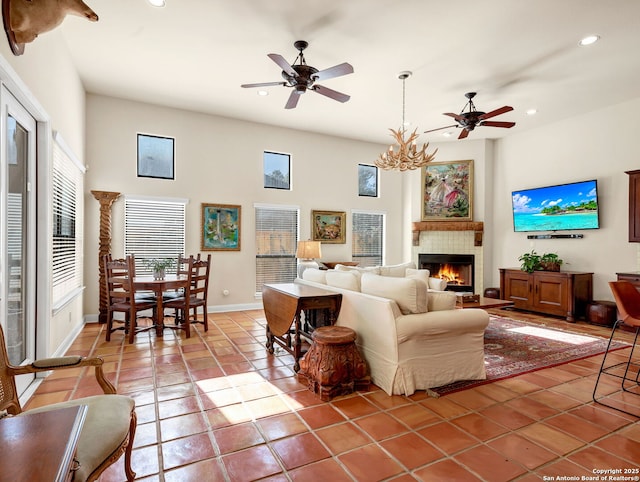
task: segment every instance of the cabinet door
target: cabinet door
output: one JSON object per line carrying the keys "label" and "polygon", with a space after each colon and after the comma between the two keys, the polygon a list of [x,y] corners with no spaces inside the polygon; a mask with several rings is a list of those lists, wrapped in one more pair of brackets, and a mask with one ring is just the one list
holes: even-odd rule
{"label": "cabinet door", "polygon": [[626,173],[629,175],[629,242],[640,242],[640,171],[630,171]]}
{"label": "cabinet door", "polygon": [[506,271],[505,276],[504,299],[514,302],[515,307],[526,309],[532,304],[531,294],[532,290],[531,280],[531,276],[525,272],[513,270],[515,271]]}
{"label": "cabinet door", "polygon": [[534,303],[535,308],[546,313],[567,316],[567,312],[569,304],[568,278],[564,276],[559,276],[542,272],[537,272],[534,276]]}

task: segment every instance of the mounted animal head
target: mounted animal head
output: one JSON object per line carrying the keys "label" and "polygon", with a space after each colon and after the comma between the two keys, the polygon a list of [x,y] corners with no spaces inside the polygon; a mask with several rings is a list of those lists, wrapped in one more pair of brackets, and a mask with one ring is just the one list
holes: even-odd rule
{"label": "mounted animal head", "polygon": [[84,17],[93,22],[98,21],[98,15],[81,0],[2,0],[4,26],[14,55],[21,55],[24,51],[24,44],[31,42],[40,34],[51,30],[61,24],[67,14]]}

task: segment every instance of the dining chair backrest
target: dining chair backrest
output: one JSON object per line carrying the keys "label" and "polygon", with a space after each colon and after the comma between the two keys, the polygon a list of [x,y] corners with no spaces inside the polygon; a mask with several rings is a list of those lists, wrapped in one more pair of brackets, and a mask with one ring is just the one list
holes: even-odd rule
{"label": "dining chair backrest", "polygon": [[192,267],[191,279],[190,296],[195,299],[204,301],[206,307],[211,261],[211,255],[209,254],[206,259],[201,259],[200,256],[193,260]]}
{"label": "dining chair backrest", "polygon": [[105,277],[107,300],[110,305],[123,302],[135,304],[135,297],[132,287],[131,280],[135,275],[135,259],[131,256],[115,259],[109,254],[103,256]]}
{"label": "dining chair backrest", "polygon": [[609,283],[611,289],[620,315],[620,319],[626,324],[631,326],[640,327],[640,293],[634,285],[628,281],[614,281]]}

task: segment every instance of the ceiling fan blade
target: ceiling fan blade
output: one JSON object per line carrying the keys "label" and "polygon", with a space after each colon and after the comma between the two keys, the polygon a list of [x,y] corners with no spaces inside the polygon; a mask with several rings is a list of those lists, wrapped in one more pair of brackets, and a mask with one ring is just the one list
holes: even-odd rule
{"label": "ceiling fan blade", "polygon": [[452,125],[439,128],[429,130],[425,131],[424,132],[424,133],[428,133],[436,131],[445,129],[454,127],[458,127],[457,123],[456,125]]}
{"label": "ceiling fan blade", "polygon": [[478,124],[481,126],[488,126],[495,127],[510,128],[514,126],[516,122],[509,122],[489,121],[485,121]]}
{"label": "ceiling fan blade", "polygon": [[462,139],[466,138],[469,134],[469,131],[466,129],[462,129],[462,131],[459,136],[458,138],[459,140]]}
{"label": "ceiling fan blade", "polygon": [[316,92],[320,94],[333,99],[342,103],[347,102],[350,98],[350,96],[345,94],[325,87],[320,85],[314,85],[311,89]]}
{"label": "ceiling fan blade", "polygon": [[273,61],[285,72],[289,75],[295,77],[299,75],[286,60],[281,55],[272,53],[267,56]]}
{"label": "ceiling fan blade", "polygon": [[285,109],[292,109],[296,107],[298,102],[301,95],[301,94],[296,91],[297,90],[292,90],[292,91],[285,106]]}
{"label": "ceiling fan blade", "polygon": [[442,115],[446,115],[452,117],[458,121],[461,121],[465,119],[461,116],[457,114],[451,113],[445,113]]}
{"label": "ceiling fan blade", "polygon": [[266,82],[264,83],[243,84],[240,86],[244,88],[262,87],[279,85],[283,86],[287,84],[284,82]]}
{"label": "ceiling fan blade", "polygon": [[317,80],[324,80],[353,73],[354,71],[353,67],[347,62],[316,72],[312,77]]}
{"label": "ceiling fan blade", "polygon": [[509,106],[504,106],[500,108],[490,112],[478,116],[478,119],[481,120],[487,119],[513,110],[513,107]]}

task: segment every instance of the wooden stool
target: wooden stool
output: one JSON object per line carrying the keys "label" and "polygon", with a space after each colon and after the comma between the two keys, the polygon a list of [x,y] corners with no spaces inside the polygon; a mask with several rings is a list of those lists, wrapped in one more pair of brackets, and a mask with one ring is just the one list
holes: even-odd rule
{"label": "wooden stool", "polygon": [[336,396],[352,393],[356,390],[365,390],[369,388],[370,378],[366,375],[367,367],[355,344],[356,334],[352,329],[340,326],[325,326],[315,329],[312,336],[313,342],[310,348],[300,361],[300,369],[297,375],[300,382],[305,383],[310,390],[319,395],[322,401],[327,401]]}
{"label": "wooden stool", "polygon": [[599,325],[612,327],[616,319],[616,306],[615,302],[609,301],[603,301],[593,301],[587,304],[586,317],[588,322]]}

